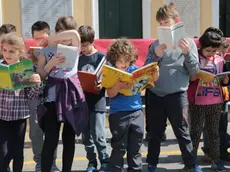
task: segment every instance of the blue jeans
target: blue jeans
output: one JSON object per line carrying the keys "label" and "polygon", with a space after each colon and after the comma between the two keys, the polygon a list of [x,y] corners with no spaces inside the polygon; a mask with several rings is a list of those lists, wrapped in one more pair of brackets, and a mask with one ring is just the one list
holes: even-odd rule
{"label": "blue jeans", "polygon": [[109,161],[109,157],[108,153],[106,140],[105,136],[105,132],[106,114],[103,112],[98,112],[90,111],[89,114],[89,121],[88,125],[82,135],[83,144],[84,144],[87,155],[87,159],[88,159],[90,163],[96,163],[97,159],[96,148],[98,153],[100,162],[105,163],[106,163]]}

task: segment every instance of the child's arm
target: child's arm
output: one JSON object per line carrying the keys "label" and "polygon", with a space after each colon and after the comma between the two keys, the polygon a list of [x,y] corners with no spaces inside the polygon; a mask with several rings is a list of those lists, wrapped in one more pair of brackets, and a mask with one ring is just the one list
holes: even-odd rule
{"label": "child's arm", "polygon": [[48,37],[48,45],[52,45],[56,44],[55,45],[59,43],[59,41],[67,40],[71,40],[71,46],[80,47],[81,41],[79,33],[75,30],[66,30],[68,31],[64,31],[56,35],[51,35],[53,36]]}
{"label": "child's arm", "polygon": [[128,89],[130,86],[131,85],[125,82],[121,82],[119,79],[118,81],[114,87],[110,88],[107,89],[107,93],[109,98],[113,98],[118,94],[121,89]]}
{"label": "child's arm", "polygon": [[183,45],[180,45],[180,47],[183,46],[183,48],[187,49],[188,47],[189,51],[187,52],[185,51],[181,48],[185,58],[184,63],[185,66],[188,71],[190,76],[193,75],[194,75],[199,72],[200,67],[198,55],[198,51],[196,46],[193,40],[191,41],[186,40],[187,43],[189,43],[185,45],[182,43],[184,42],[180,42],[180,44],[183,44]]}
{"label": "child's arm", "polygon": [[160,49],[158,50],[163,52],[164,48],[165,50],[165,45],[159,45],[159,41],[157,40],[155,41],[150,45],[146,59],[144,66],[145,65],[146,65],[150,63],[159,61],[159,60],[162,55],[161,53],[161,56],[157,56],[156,52],[155,54],[155,49]]}
{"label": "child's arm", "polygon": [[40,74],[34,74],[30,77],[29,81],[37,84],[37,85],[32,87],[26,88],[25,89],[26,94],[27,98],[27,99],[31,100],[32,99],[38,99],[40,94],[42,93],[42,88],[40,87],[41,83],[41,79],[39,75]]}

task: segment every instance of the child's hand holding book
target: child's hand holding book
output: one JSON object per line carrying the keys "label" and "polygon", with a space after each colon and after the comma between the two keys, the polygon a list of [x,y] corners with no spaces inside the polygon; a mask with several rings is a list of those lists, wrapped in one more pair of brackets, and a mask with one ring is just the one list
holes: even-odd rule
{"label": "child's hand holding book", "polygon": [[156,45],[155,51],[155,55],[156,53],[157,57],[162,57],[162,56],[164,52],[166,48],[167,50],[167,45],[165,44],[161,44],[157,46]]}
{"label": "child's hand holding book", "polygon": [[190,45],[188,40],[184,38],[181,38],[179,41],[179,46],[182,51],[183,54],[186,55],[189,53],[190,49]]}
{"label": "child's hand holding book", "polygon": [[229,80],[229,79],[228,75],[225,75],[223,81],[224,84],[228,84]]}
{"label": "child's hand holding book", "polygon": [[41,83],[41,79],[39,74],[35,74],[31,75],[31,76],[29,80],[31,82],[35,83],[39,86]]}
{"label": "child's hand holding book", "polygon": [[120,80],[117,81],[117,85],[119,89],[119,90],[124,89],[129,89],[131,86],[129,83],[120,81]]}
{"label": "child's hand holding book", "polygon": [[49,62],[48,63],[53,67],[54,67],[60,64],[65,62],[65,57],[60,55],[61,54],[56,54],[58,55],[53,56]]}

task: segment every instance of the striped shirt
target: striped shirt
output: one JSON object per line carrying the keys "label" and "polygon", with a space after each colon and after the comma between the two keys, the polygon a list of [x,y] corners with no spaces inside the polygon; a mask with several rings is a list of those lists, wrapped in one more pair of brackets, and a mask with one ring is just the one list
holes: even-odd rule
{"label": "striped shirt", "polygon": [[28,105],[28,101],[34,99],[39,98],[37,97],[41,94],[42,90],[40,87],[36,86],[28,88],[26,88],[16,91],[6,90],[0,90],[0,120],[8,121],[12,121],[16,120],[25,119],[29,117],[30,115],[30,113]]}

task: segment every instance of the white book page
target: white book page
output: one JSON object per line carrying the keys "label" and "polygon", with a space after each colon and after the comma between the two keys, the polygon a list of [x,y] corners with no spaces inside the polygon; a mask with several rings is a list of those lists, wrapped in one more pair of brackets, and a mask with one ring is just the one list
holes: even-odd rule
{"label": "white book page", "polygon": [[158,34],[159,44],[165,44],[167,45],[167,49],[170,50],[174,49],[173,48],[173,41],[171,33],[171,29],[168,27],[158,27],[157,30]]}
{"label": "white book page", "polygon": [[63,44],[58,44],[57,49],[57,54],[61,54],[59,55],[62,56],[66,57],[65,62],[63,63],[58,65],[57,67],[71,70],[76,66],[78,66],[79,56],[79,48],[71,46],[61,45]]}
{"label": "white book page", "polygon": [[179,24],[174,24],[176,25],[172,26],[172,35],[174,44],[176,47],[177,49],[179,46],[179,41],[181,38],[185,38],[186,37],[184,25],[183,23],[177,23]]}

